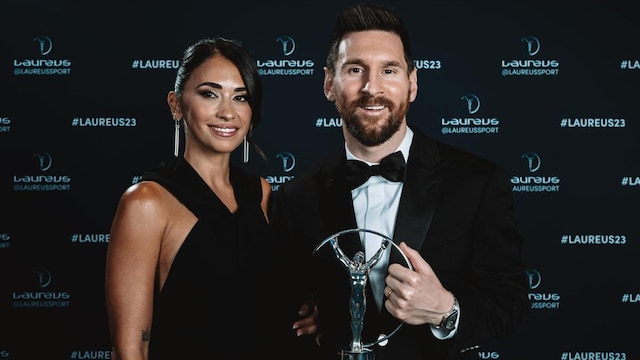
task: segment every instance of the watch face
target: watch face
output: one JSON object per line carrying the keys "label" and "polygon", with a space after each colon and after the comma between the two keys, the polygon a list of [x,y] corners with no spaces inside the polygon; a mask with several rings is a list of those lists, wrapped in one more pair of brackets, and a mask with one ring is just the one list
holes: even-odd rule
{"label": "watch face", "polygon": [[448,330],[453,330],[455,326],[456,321],[458,316],[458,312],[456,311],[454,311],[446,318],[443,325]]}

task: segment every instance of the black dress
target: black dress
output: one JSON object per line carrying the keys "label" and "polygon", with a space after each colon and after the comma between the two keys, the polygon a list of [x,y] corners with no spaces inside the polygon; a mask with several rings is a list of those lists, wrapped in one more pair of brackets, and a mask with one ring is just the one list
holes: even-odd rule
{"label": "black dress", "polygon": [[260,358],[268,354],[278,341],[278,331],[288,326],[271,301],[273,294],[269,295],[275,280],[273,256],[277,250],[268,224],[264,217],[260,204],[262,194],[259,176],[246,173],[232,165],[230,172],[230,178],[238,205],[237,211],[232,214],[184,158],[175,158],[144,174],[143,180],[156,181],[168,190],[186,207],[199,218],[175,256],[162,291],[156,289],[150,343],[150,360],[215,359],[251,359]]}

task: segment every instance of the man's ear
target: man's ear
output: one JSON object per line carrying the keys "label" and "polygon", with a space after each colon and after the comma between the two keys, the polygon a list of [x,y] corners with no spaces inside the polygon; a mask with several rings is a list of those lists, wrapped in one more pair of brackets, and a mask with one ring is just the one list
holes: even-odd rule
{"label": "man's ear", "polygon": [[415,67],[412,72],[409,75],[410,88],[409,97],[409,102],[413,102],[416,99],[417,95],[418,88],[417,75],[417,70]]}
{"label": "man's ear", "polygon": [[333,76],[328,68],[325,65],[324,70],[325,77],[324,75],[324,77],[323,90],[326,98],[330,101],[335,101],[335,95],[333,91]]}

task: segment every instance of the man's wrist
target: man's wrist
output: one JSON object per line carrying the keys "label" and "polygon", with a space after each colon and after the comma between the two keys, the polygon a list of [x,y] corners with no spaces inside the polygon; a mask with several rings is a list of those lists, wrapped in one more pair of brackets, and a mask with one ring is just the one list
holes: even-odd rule
{"label": "man's wrist", "polygon": [[443,329],[447,331],[451,331],[455,329],[457,322],[460,310],[459,304],[454,294],[453,297],[453,303],[452,307],[448,312],[443,315],[442,319],[439,324],[433,326],[437,329]]}

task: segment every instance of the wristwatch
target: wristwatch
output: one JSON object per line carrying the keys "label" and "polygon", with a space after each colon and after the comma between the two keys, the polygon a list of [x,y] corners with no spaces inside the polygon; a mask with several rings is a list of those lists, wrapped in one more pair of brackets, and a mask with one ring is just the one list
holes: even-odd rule
{"label": "wristwatch", "polygon": [[452,310],[450,310],[444,315],[440,324],[435,326],[438,329],[443,328],[448,331],[454,330],[458,318],[460,306],[457,300],[454,295]]}

